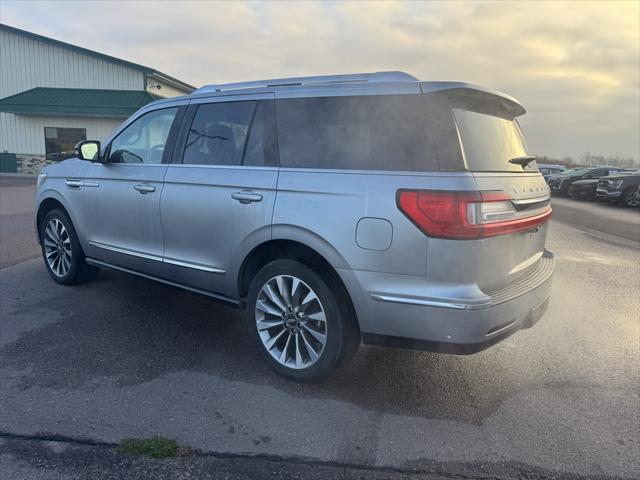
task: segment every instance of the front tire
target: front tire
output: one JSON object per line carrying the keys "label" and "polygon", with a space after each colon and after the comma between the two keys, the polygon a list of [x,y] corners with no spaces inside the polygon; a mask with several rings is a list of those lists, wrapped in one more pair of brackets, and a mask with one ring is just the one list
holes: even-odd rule
{"label": "front tire", "polygon": [[337,367],[346,363],[355,352],[361,341],[349,305],[341,288],[331,281],[331,275],[320,275],[310,268],[294,260],[282,259],[267,264],[256,274],[250,286],[247,302],[247,326],[263,357],[276,372],[295,381],[306,382],[318,381],[326,377]]}
{"label": "front tire", "polygon": [[625,206],[630,208],[634,207],[638,205],[638,203],[636,199],[636,193],[634,189],[628,189],[627,191],[623,192],[622,198],[622,202]]}
{"label": "front tire", "polygon": [[40,226],[40,241],[44,262],[48,272],[55,282],[64,285],[72,285],[93,279],[97,275],[98,269],[89,265],[85,261],[84,253],[79,243],[78,238],[72,223],[67,214],[62,209],[54,209],[47,213]]}

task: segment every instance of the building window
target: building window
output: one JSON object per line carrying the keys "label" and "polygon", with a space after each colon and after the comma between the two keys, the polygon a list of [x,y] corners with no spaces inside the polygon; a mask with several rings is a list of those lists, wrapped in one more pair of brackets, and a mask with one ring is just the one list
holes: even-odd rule
{"label": "building window", "polygon": [[74,148],[77,143],[86,139],[86,129],[80,128],[70,128],[44,127],[46,155],[47,160],[61,161],[75,156]]}

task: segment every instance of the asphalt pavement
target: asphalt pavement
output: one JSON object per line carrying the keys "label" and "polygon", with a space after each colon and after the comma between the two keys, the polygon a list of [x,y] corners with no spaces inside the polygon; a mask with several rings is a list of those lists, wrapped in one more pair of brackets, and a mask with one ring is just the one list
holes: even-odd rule
{"label": "asphalt pavement", "polygon": [[[0,180],[0,478],[146,478],[348,478],[511,478],[608,477],[640,478],[640,239],[629,233],[640,221],[640,212],[606,205],[580,204],[563,198],[556,202],[547,246],[557,255],[556,275],[549,313],[532,329],[522,331],[489,349],[473,356],[457,356],[363,346],[350,364],[319,385],[299,385],[279,377],[266,366],[243,331],[241,313],[200,296],[116,272],[102,271],[95,282],[75,287],[59,287],[47,276],[33,232],[32,211],[33,184]],[[161,434],[195,450],[193,457],[170,460],[132,459],[117,453],[112,447],[125,438],[146,438]],[[606,225],[592,221],[591,208],[607,208]],[[581,214],[566,214],[579,207]]]}

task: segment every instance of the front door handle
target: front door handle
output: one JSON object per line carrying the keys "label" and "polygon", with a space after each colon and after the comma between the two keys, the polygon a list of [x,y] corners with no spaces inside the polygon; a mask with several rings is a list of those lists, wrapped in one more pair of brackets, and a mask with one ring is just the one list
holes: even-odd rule
{"label": "front door handle", "polygon": [[153,192],[156,190],[156,187],[146,184],[139,184],[134,186],[134,189],[141,193],[141,194],[145,194]]}
{"label": "front door handle", "polygon": [[244,204],[248,204],[252,202],[258,202],[262,201],[263,196],[254,192],[250,190],[242,190],[244,191],[236,192],[232,193],[231,196],[234,200],[238,200],[239,202]]}
{"label": "front door handle", "polygon": [[99,184],[95,182],[88,182],[77,180],[67,179],[64,183],[68,186],[66,187],[77,189],[83,187],[99,187]]}

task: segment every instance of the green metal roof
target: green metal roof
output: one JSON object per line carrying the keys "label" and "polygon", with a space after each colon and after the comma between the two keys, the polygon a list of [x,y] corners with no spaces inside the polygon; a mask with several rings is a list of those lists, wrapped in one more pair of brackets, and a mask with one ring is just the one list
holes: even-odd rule
{"label": "green metal roof", "polygon": [[147,75],[156,75],[190,92],[196,89],[195,87],[187,83],[151,68],[115,57],[91,50],[48,37],[24,30],[6,24],[0,23],[0,30],[4,30],[8,32],[24,36],[56,46],[67,49],[87,55],[107,61],[120,64],[140,71]]}
{"label": "green metal roof", "polygon": [[0,112],[31,115],[64,115],[110,117],[128,117],[141,107],[151,102],[163,98],[146,91],[57,88],[38,87],[4,98],[0,100]]}

